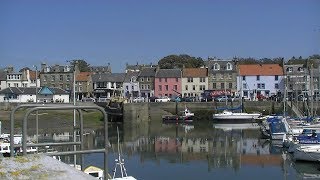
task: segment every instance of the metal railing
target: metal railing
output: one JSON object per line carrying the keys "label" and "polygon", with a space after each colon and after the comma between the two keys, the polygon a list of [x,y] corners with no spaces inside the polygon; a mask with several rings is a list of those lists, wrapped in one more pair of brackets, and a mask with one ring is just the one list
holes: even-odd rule
{"label": "metal railing", "polygon": [[[108,153],[108,148],[109,144],[108,139],[108,115],[102,107],[96,106],[85,106],[67,105],[45,104],[47,105],[35,104],[24,104],[20,105],[13,109],[10,115],[11,124],[10,131],[10,156],[14,156],[14,147],[22,147],[22,155],[27,155],[27,147],[51,146],[66,145],[80,145],[80,149],[77,151],[75,147],[73,151],[64,152],[48,153],[44,153],[52,156],[55,155],[70,155],[75,154],[98,153],[104,153],[104,177],[107,178],[108,176],[108,159],[107,161]],[[27,134],[28,118],[31,113],[40,110],[77,110],[79,114],[80,120],[80,141],[76,142],[74,138],[74,142],[52,143],[32,143],[27,144]],[[104,140],[104,144],[105,144],[103,149],[99,149],[83,150],[83,133],[84,135],[83,126],[83,118],[81,110],[87,110],[90,109],[94,109],[99,111],[102,113],[104,121],[104,128],[105,130],[104,135],[105,139]],[[14,128],[15,120],[14,115],[17,110],[22,108],[31,108],[25,114],[23,119],[22,134],[22,145],[14,145]]]}

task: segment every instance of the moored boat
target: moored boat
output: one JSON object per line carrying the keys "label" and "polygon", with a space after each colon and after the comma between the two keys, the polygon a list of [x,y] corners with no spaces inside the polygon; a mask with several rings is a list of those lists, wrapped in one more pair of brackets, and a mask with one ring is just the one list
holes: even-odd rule
{"label": "moored boat", "polygon": [[213,119],[219,121],[234,121],[238,122],[251,121],[260,117],[261,115],[261,113],[248,113],[238,112],[234,112],[227,110],[225,110],[221,113],[213,114]]}

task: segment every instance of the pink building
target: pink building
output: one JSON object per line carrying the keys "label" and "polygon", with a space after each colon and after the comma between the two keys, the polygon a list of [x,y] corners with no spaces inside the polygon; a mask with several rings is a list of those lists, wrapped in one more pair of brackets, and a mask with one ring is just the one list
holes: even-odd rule
{"label": "pink building", "polygon": [[181,70],[179,69],[160,69],[156,72],[155,79],[155,85],[154,92],[155,96],[160,97],[166,96],[169,97],[174,96],[178,96],[180,95],[182,90],[181,85]]}

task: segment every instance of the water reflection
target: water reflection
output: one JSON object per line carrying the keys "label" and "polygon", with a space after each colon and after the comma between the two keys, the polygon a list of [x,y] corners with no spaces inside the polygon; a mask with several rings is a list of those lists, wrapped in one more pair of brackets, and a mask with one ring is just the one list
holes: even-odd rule
{"label": "water reflection", "polygon": [[[113,168],[115,156],[117,152],[117,127],[119,127],[120,135],[120,144],[124,159],[126,160],[126,166],[129,174],[141,179],[196,179],[200,178],[207,179],[217,178],[232,179],[268,179],[272,178],[281,179],[298,179],[310,176],[314,176],[319,177],[318,165],[314,164],[293,162],[288,155],[284,154],[283,150],[278,146],[278,142],[272,142],[262,138],[259,129],[255,128],[228,128],[211,124],[207,121],[197,123],[191,124],[176,124],[144,123],[132,125],[118,124],[112,124],[109,128],[109,139],[111,146],[109,149],[109,167]],[[84,137],[85,142],[84,149],[99,149],[104,147],[104,129],[87,130]],[[77,156],[77,163],[83,162],[84,167],[91,165],[103,168],[103,155],[98,153],[87,154],[82,157]],[[72,141],[72,131],[68,132],[47,134],[40,137],[41,141],[52,141],[56,142],[67,141]],[[73,163],[74,156],[66,156],[61,159],[68,164]],[[68,151],[72,147],[56,147],[60,151]],[[194,172],[186,175],[185,171]]]}

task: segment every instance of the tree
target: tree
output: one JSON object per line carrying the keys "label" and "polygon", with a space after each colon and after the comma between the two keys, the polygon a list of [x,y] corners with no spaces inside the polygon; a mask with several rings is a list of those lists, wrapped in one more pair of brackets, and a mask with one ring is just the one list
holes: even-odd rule
{"label": "tree", "polygon": [[91,65],[89,64],[84,60],[72,60],[71,59],[70,64],[73,68],[75,64],[77,61],[80,72],[89,72],[90,70],[89,66]]}
{"label": "tree", "polygon": [[181,68],[184,66],[187,68],[198,68],[204,65],[204,61],[199,56],[198,58],[189,56],[190,55],[183,54],[181,55],[170,55],[163,58],[159,60],[158,64],[161,69],[166,69]]}

